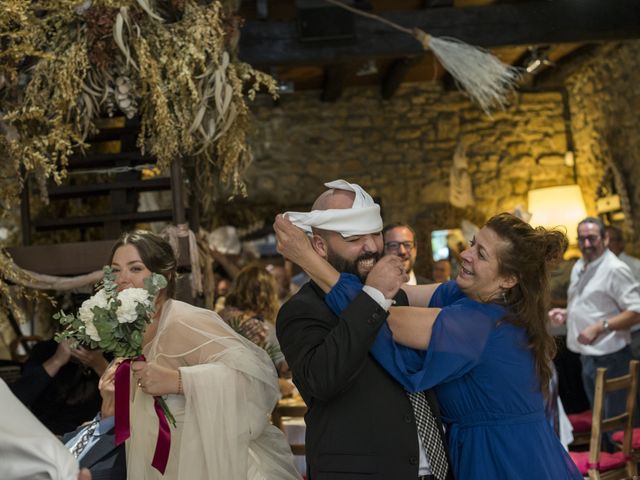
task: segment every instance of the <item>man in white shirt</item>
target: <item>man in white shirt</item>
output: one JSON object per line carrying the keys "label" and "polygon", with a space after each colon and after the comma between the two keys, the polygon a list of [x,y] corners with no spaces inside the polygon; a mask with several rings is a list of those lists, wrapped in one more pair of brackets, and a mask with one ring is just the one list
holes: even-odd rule
{"label": "man in white shirt", "polygon": [[[628,373],[628,364],[631,359],[630,336],[630,328],[640,321],[640,285],[633,277],[629,268],[607,248],[608,240],[603,223],[597,218],[587,217],[578,224],[578,244],[583,256],[577,261],[572,270],[568,294],[567,309],[556,308],[549,312],[550,320],[557,325],[567,322],[567,347],[572,351],[580,354],[585,392],[592,406],[594,394],[596,369],[605,367],[610,378]],[[605,404],[605,416],[609,416],[622,412],[625,408],[625,395],[622,393],[609,396]]]}
{"label": "man in white shirt", "polygon": [[395,223],[385,226],[382,231],[384,243],[384,255],[396,255],[402,259],[405,270],[409,277],[408,285],[424,284],[431,283],[428,279],[415,275],[414,268],[417,256],[417,245],[415,239],[415,231],[409,225],[401,223]]}
{"label": "man in white shirt", "polygon": [[[625,240],[621,230],[619,228],[612,226],[607,226],[606,229],[609,239],[609,249],[621,260],[628,265],[631,270],[633,276],[636,281],[640,281],[640,259],[639,259],[624,252],[625,246]],[[637,324],[631,327],[631,343],[632,355],[634,359],[640,359],[640,324]]]}

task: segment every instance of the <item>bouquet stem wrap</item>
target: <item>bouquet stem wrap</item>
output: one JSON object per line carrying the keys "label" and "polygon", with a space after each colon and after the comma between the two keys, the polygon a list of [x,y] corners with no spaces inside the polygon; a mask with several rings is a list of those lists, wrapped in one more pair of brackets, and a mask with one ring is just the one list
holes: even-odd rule
{"label": "bouquet stem wrap", "polygon": [[[131,361],[145,361],[144,355],[132,359],[127,359],[121,362],[116,370],[115,379],[115,444],[119,445],[130,437],[130,381],[131,369],[130,365]],[[154,406],[159,422],[159,428],[152,466],[157,469],[160,473],[164,474],[167,464],[170,450],[171,436],[168,417],[172,420],[175,427],[175,421],[171,415],[162,397],[154,396]]]}

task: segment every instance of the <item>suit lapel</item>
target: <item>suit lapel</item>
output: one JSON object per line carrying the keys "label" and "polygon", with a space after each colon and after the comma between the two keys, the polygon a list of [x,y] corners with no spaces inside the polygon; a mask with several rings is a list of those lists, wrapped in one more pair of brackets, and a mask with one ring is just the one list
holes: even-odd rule
{"label": "suit lapel", "polygon": [[99,440],[90,449],[80,461],[81,467],[91,468],[93,465],[116,448],[115,443],[115,428],[113,428],[106,433],[100,436]]}

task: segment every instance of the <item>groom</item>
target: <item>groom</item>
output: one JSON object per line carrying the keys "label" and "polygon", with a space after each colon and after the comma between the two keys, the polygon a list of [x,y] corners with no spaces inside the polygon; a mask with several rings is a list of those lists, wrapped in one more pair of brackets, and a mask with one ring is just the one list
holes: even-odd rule
{"label": "groom", "polygon": [[[308,407],[306,442],[307,472],[309,480],[320,478],[362,479],[366,475],[372,478],[402,480],[429,479],[442,480],[451,478],[444,453],[443,434],[435,398],[429,391],[419,397],[429,405],[417,408],[401,386],[378,365],[368,352],[388,314],[389,299],[395,296],[396,304],[407,304],[406,295],[397,289],[406,279],[397,257],[387,257],[376,264],[382,253],[382,221],[379,207],[360,186],[339,180],[325,184],[329,188],[314,203],[312,213],[287,213],[293,223],[313,234],[311,241],[314,249],[340,272],[355,273],[366,283],[365,289],[343,312],[340,317],[335,316],[324,302],[324,292],[313,282],[306,283],[280,310],[276,325],[279,342],[293,374],[293,379]],[[425,412],[430,418],[432,441],[423,441]]]}

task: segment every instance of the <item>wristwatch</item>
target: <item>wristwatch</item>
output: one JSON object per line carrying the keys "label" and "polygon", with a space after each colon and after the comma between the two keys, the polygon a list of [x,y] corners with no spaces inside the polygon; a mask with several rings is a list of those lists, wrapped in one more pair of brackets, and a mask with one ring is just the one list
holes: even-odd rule
{"label": "wristwatch", "polygon": [[604,332],[609,333],[612,331],[610,327],[609,328],[609,324],[608,320],[605,319],[603,322],[603,328]]}

